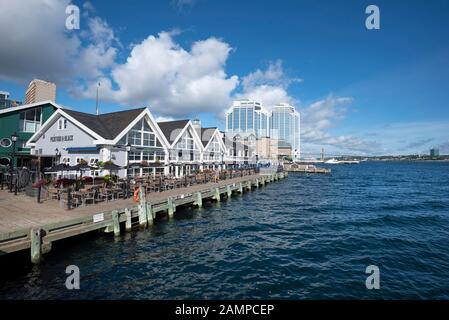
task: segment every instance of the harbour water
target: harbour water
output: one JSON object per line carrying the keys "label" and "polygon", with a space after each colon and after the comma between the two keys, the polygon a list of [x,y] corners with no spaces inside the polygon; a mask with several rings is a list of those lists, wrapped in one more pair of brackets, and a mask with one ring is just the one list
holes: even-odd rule
{"label": "harbour water", "polygon": [[[110,235],[88,235],[57,243],[39,266],[28,265],[29,257],[0,260],[0,299],[228,299],[449,299],[449,163],[423,162],[418,163],[380,162],[367,162],[357,165],[333,165],[331,175],[309,175],[291,173],[288,178],[218,204],[212,202],[205,204],[203,208],[178,210],[173,221],[158,221],[150,230],[132,232],[115,239]],[[69,265],[78,265],[81,275],[80,290],[67,290],[65,268]],[[367,265],[377,265],[380,270],[380,290],[367,290],[365,285]]]}

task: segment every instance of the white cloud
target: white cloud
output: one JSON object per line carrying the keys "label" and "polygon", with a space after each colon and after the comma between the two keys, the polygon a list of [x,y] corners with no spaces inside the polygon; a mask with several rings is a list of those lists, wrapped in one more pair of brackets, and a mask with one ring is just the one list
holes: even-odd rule
{"label": "white cloud", "polygon": [[276,104],[282,102],[294,105],[299,102],[288,94],[288,88],[293,83],[302,81],[302,79],[296,78],[292,78],[285,74],[281,60],[278,60],[269,64],[266,70],[262,70],[258,69],[255,71],[242,78],[242,92],[235,95],[237,99],[246,98],[261,102],[268,110]]}
{"label": "white cloud", "polygon": [[379,151],[382,145],[375,141],[370,141],[351,135],[341,135],[333,136],[327,131],[336,126],[338,122],[344,119],[348,110],[347,106],[354,100],[349,97],[334,97],[331,95],[326,98],[318,101],[311,104],[302,111],[301,132],[301,139],[306,150],[305,153],[310,152],[317,154],[322,147],[331,147],[331,150],[338,150],[350,152],[366,153],[373,153]]}
{"label": "white cloud", "polygon": [[156,119],[155,117],[156,122],[162,122],[173,121],[176,119],[172,117],[157,116]]}
{"label": "white cloud", "polygon": [[171,0],[171,3],[172,7],[173,7],[179,11],[181,11],[186,8],[190,8],[194,6],[196,4],[197,0]]}
{"label": "white cloud", "polygon": [[0,38],[2,42],[0,49],[0,79],[9,80],[25,84],[35,77],[55,82],[59,86],[65,86],[70,89],[78,79],[84,80],[102,76],[105,70],[113,66],[116,56],[117,49],[112,46],[118,44],[110,27],[98,17],[89,17],[87,13],[94,10],[91,4],[84,5],[81,14],[80,30],[66,30],[65,23],[67,16],[65,12],[66,6],[70,4],[70,0],[30,0],[16,1],[0,0]]}
{"label": "white cloud", "polygon": [[[125,63],[116,65],[112,69],[109,79],[103,79],[102,84],[103,97],[126,106],[135,105],[149,105],[155,112],[165,116],[176,116],[203,111],[219,113],[225,106],[229,105],[231,94],[238,84],[238,77],[234,75],[229,77],[225,73],[225,64],[231,50],[228,44],[216,38],[211,37],[205,40],[194,42],[189,50],[186,50],[174,41],[172,32],[162,32],[155,36],[150,36],[140,43],[133,47]],[[96,82],[92,82],[87,90],[83,91],[82,96],[92,98],[95,90],[92,90]]]}
{"label": "white cloud", "polygon": [[77,52],[80,42],[75,33],[66,33],[65,26],[65,8],[69,4],[68,0],[57,1],[57,0],[36,1],[30,0],[16,1],[0,0],[0,37],[1,41],[0,50],[0,78],[25,83],[37,76],[54,81],[62,81],[66,78],[70,78],[74,73],[68,62]]}

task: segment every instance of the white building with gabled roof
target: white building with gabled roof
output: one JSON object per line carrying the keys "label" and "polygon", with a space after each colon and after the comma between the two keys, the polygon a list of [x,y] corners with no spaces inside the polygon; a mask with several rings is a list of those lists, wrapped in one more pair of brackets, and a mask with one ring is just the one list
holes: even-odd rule
{"label": "white building with gabled roof", "polygon": [[192,173],[194,171],[201,169],[204,148],[197,130],[193,125],[192,121],[188,119],[180,120],[159,122],[158,124],[170,144],[169,153],[170,173],[175,176],[181,176]]}
{"label": "white building with gabled roof", "polygon": [[[170,145],[148,108],[135,109],[98,115],[89,114],[66,109],[58,109],[26,143],[31,149],[31,154],[41,158],[52,158],[56,162],[65,163],[73,166],[81,162],[81,160],[87,161],[90,165],[95,165],[99,162],[111,161],[120,166],[125,167],[136,163],[130,170],[129,174],[138,175],[162,173],[168,174],[169,149]],[[126,177],[126,168],[118,172],[120,177]],[[109,173],[96,171],[91,173],[100,175]],[[126,149],[127,144],[131,149],[129,154]]]}

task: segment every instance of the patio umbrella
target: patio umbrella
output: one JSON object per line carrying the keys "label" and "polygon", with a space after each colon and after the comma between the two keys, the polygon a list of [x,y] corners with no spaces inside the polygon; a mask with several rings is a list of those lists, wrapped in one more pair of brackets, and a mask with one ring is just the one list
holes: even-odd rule
{"label": "patio umbrella", "polygon": [[123,167],[120,166],[113,163],[108,163],[103,166],[103,169],[108,170],[109,170],[109,171],[112,176],[112,172],[114,171],[118,172],[119,170],[123,168]]}
{"label": "patio umbrella", "polygon": [[95,168],[90,166],[86,164],[78,164],[74,166],[70,166],[67,170],[69,171],[73,171],[80,172],[80,178],[82,178],[82,171],[86,171],[95,169]]}
{"label": "patio umbrella", "polygon": [[70,170],[77,171],[86,171],[95,169],[95,168],[86,164],[78,164],[74,166],[72,166],[71,165]]}
{"label": "patio umbrella", "polygon": [[70,166],[69,166],[65,164],[61,163],[49,168],[45,169],[44,172],[54,172],[65,171],[69,170]]}
{"label": "patio umbrella", "polygon": [[104,165],[103,169],[105,169],[111,171],[117,171],[121,169],[122,169],[122,167],[117,165],[113,163],[108,163]]}

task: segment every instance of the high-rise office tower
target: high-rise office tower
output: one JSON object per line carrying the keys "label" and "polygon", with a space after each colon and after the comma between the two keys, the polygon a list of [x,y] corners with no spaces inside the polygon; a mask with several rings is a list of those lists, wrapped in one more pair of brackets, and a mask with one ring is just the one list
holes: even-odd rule
{"label": "high-rise office tower", "polygon": [[234,101],[232,106],[226,114],[226,132],[228,136],[234,136],[238,135],[243,138],[246,138],[252,135],[255,138],[265,137],[269,136],[268,112],[263,109],[261,103],[245,99]]}
{"label": "high-rise office tower", "polygon": [[280,103],[273,107],[270,116],[270,137],[273,139],[277,139],[285,145],[286,144],[291,147],[291,152],[293,160],[298,160],[300,156],[300,113],[296,111],[294,107],[288,104],[284,103]]}

